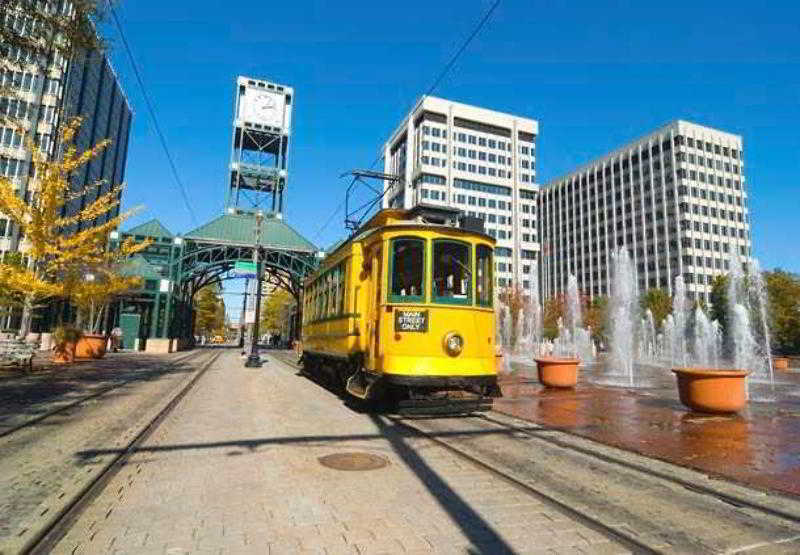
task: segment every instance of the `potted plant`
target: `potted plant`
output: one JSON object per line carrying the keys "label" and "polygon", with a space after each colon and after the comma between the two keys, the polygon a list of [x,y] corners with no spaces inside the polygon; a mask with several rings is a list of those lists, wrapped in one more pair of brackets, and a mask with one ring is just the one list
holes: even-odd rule
{"label": "potted plant", "polygon": [[76,346],[82,335],[82,330],[68,325],[60,325],[52,332],[53,348],[53,362],[60,363],[69,363],[74,361],[76,353]]}
{"label": "potted plant", "polygon": [[84,280],[78,280],[72,289],[72,298],[79,310],[79,322],[85,330],[77,346],[75,355],[79,358],[101,359],[105,354],[108,341],[108,335],[101,332],[103,322],[110,302],[114,295],[122,293],[138,286],[141,280],[137,277],[126,276],[120,274],[117,267],[110,265],[96,268],[92,272],[84,274]]}
{"label": "potted plant", "polygon": [[571,388],[577,386],[579,358],[575,357],[566,357],[550,356],[534,358],[537,364],[538,379],[540,383],[547,387],[564,388]]}
{"label": "potted plant", "polygon": [[733,413],[738,412],[744,408],[747,402],[746,387],[746,379],[749,374],[748,371],[736,369],[731,370],[712,368],[707,368],[685,367],[687,368],[675,368],[671,371],[676,374],[679,396],[682,403],[693,410],[708,413]]}
{"label": "potted plant", "polygon": [[788,370],[789,362],[788,357],[780,356],[774,356],[773,359],[773,368],[777,370]]}

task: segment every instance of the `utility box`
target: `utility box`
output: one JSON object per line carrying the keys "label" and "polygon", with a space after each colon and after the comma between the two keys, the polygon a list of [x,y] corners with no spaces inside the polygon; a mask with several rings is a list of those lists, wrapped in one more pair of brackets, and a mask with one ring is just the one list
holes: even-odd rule
{"label": "utility box", "polygon": [[140,333],[141,314],[126,313],[120,314],[120,327],[122,331],[122,348],[128,350],[134,350],[138,349]]}

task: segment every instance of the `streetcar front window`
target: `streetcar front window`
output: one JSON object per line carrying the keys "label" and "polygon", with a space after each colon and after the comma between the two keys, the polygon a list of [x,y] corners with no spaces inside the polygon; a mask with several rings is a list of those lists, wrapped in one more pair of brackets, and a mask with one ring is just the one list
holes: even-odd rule
{"label": "streetcar front window", "polygon": [[390,302],[424,302],[424,273],[425,265],[424,260],[425,244],[423,240],[412,238],[399,238],[392,241]]}
{"label": "streetcar front window", "polygon": [[433,288],[434,302],[450,304],[471,304],[471,297],[472,272],[471,268],[470,245],[453,241],[440,240],[434,241],[433,254]]}
{"label": "streetcar front window", "polygon": [[485,245],[477,245],[476,250],[476,289],[477,305],[482,306],[491,307],[493,300],[492,288],[493,282],[493,275],[492,249]]}

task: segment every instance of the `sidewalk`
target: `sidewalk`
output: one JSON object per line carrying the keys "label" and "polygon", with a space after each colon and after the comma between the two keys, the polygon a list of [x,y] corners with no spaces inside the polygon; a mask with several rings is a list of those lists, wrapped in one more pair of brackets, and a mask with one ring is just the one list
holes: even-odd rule
{"label": "sidewalk", "polygon": [[10,428],[100,390],[131,381],[139,382],[156,379],[164,372],[160,365],[164,362],[188,357],[188,351],[166,355],[138,353],[107,353],[102,360],[80,360],[70,364],[60,365],[49,363],[50,353],[38,353],[33,373],[13,368],[3,368],[0,372],[0,433]]}
{"label": "sidewalk", "polygon": [[[493,410],[549,427],[565,431],[609,445],[735,481],[753,487],[800,496],[800,373],[777,373],[774,392],[768,385],[750,386],[754,399],[740,415],[705,415],[691,412],[678,401],[674,376],[668,371],[650,377],[650,387],[631,389],[623,387],[605,387],[588,382],[591,369],[582,368],[578,388],[562,390],[545,388],[537,382],[535,368],[520,365],[513,374],[501,378],[504,397],[495,401]],[[772,402],[758,402],[758,397],[775,397]]]}
{"label": "sidewalk", "polygon": [[162,407],[211,353],[197,352],[172,355],[113,354],[104,359],[61,367],[58,371],[0,377],[0,433],[4,434],[0,439],[0,553],[16,553],[48,523],[77,492],[93,479],[110,457],[100,457],[88,463],[75,456],[75,452],[99,444],[124,446]]}
{"label": "sidewalk", "polygon": [[[236,351],[223,354],[149,440],[76,523],[56,549],[56,553],[378,553],[425,552],[448,553],[482,552],[499,553],[621,553],[625,550],[554,509],[531,499],[509,485],[427,440],[406,436],[386,418],[357,413],[344,405],[340,399],[267,353],[263,369],[245,369]],[[378,456],[389,463],[381,469],[342,472],[322,465],[319,458],[330,455],[357,453]],[[113,451],[101,443],[76,455],[87,462]]]}

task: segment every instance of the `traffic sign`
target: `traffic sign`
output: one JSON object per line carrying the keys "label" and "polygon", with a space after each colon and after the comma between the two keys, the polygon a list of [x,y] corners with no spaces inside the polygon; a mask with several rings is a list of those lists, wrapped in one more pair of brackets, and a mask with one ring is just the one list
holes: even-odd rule
{"label": "traffic sign", "polygon": [[255,262],[243,262],[239,261],[241,262],[236,262],[233,271],[235,277],[256,279],[257,275],[257,270]]}

